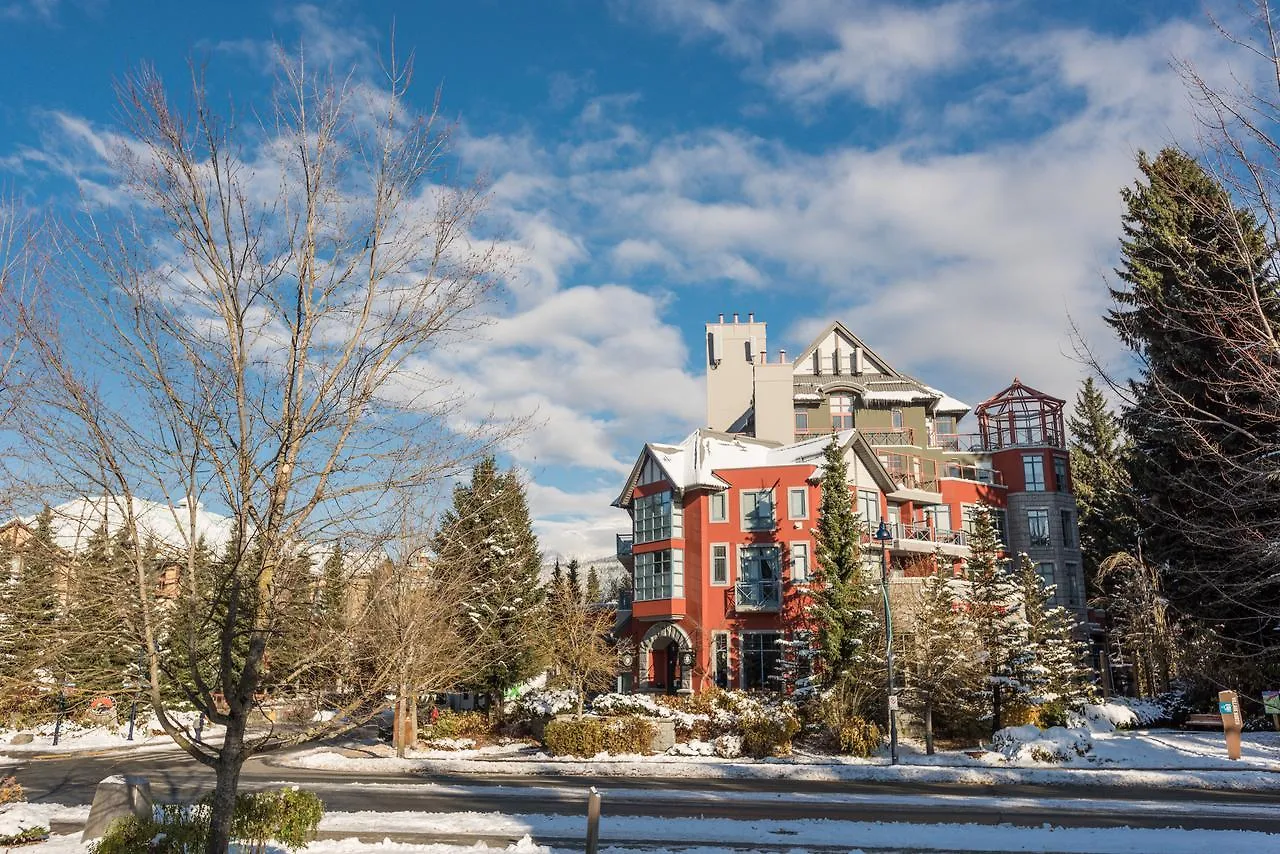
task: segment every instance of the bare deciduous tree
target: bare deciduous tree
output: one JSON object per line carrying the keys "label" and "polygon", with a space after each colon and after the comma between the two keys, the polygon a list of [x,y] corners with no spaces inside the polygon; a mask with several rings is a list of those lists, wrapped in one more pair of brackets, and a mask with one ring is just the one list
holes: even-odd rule
{"label": "bare deciduous tree", "polygon": [[[432,115],[413,115],[404,99],[409,70],[392,61],[381,84],[311,72],[299,56],[281,56],[272,109],[254,126],[216,110],[197,71],[183,109],[175,106],[157,74],[145,69],[119,87],[126,131],[113,162],[121,204],[86,212],[79,226],[61,232],[59,273],[40,303],[21,312],[38,380],[22,403],[27,443],[63,493],[108,495],[118,522],[141,542],[137,498],[155,498],[176,507],[173,523],[186,542],[169,556],[181,565],[181,598],[205,607],[177,623],[141,556],[131,569],[137,637],[146,653],[151,703],[162,726],[188,753],[216,770],[209,852],[225,852],[241,765],[252,753],[284,737],[248,731],[272,648],[296,621],[309,577],[289,570],[305,543],[381,529],[389,505],[460,471],[497,431],[460,431],[448,382],[431,371],[431,353],[474,333],[505,262],[494,244],[473,235],[486,195],[480,185],[450,182],[449,134]],[[203,567],[197,548],[200,501],[231,515],[236,532],[222,559]],[[203,743],[168,712],[171,688],[226,730],[221,746]],[[394,682],[394,649],[364,681],[382,691]],[[291,664],[297,673],[309,666],[306,657]]]}

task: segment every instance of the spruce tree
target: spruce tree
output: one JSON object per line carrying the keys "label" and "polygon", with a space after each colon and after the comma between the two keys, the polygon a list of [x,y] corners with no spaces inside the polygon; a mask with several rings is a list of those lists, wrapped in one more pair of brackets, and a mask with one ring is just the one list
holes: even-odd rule
{"label": "spruce tree", "polygon": [[336,542],[321,568],[319,587],[315,602],[315,614],[320,620],[341,623],[346,610],[346,594],[345,555],[342,542]]}
{"label": "spruce tree", "polygon": [[466,605],[468,642],[485,661],[474,687],[489,696],[492,709],[499,714],[506,692],[535,674],[544,658],[545,592],[540,583],[541,557],[533,530],[524,489],[515,471],[500,472],[494,457],[487,457],[474,467],[471,481],[454,489],[452,507],[445,513],[432,543],[436,557],[444,566],[444,571],[465,573],[471,578],[471,591]]}
{"label": "spruce tree", "polygon": [[1222,626],[1221,635],[1258,661],[1280,640],[1272,625],[1280,614],[1280,557],[1273,545],[1280,537],[1280,398],[1275,391],[1280,372],[1276,353],[1280,311],[1273,266],[1275,248],[1252,212],[1236,207],[1224,187],[1187,154],[1167,148],[1154,158],[1139,157],[1142,179],[1122,194],[1125,205],[1119,285],[1111,290],[1115,306],[1106,318],[1142,366],[1130,389],[1121,421],[1134,446],[1128,462],[1146,557],[1163,568],[1170,597],[1182,610]]}
{"label": "spruce tree", "polygon": [[583,593],[580,578],[580,565],[577,558],[572,558],[567,565],[566,586],[568,594],[574,602],[581,602],[583,598]]}
{"label": "spruce tree", "polygon": [[834,704],[836,718],[871,717],[870,699],[880,692],[878,674],[883,663],[877,653],[883,627],[878,615],[876,587],[863,565],[862,543],[864,528],[859,515],[854,511],[844,451],[834,440],[824,450],[820,505],[815,533],[815,580],[809,611],[815,629],[817,678],[825,696]]}
{"label": "spruce tree", "polygon": [[979,646],[984,678],[980,689],[989,698],[992,715],[992,733],[1001,728],[1004,703],[1020,694],[1020,686],[1014,675],[1013,660],[1018,640],[1017,591],[1008,574],[1005,560],[1001,555],[1002,547],[988,510],[984,507],[974,517],[973,532],[969,540],[970,556],[965,569],[970,587],[968,607],[965,611]]}
{"label": "spruce tree", "polygon": [[905,688],[902,697],[904,708],[923,721],[927,754],[934,754],[935,713],[942,711],[952,720],[968,714],[972,705],[973,661],[973,637],[961,613],[960,604],[950,578],[941,570],[924,581],[915,609],[913,628],[902,654]]}
{"label": "spruce tree", "polygon": [[1091,591],[1098,594],[1097,575],[1100,563],[1112,554],[1131,549],[1137,533],[1126,457],[1130,451],[1117,419],[1090,376],[1085,380],[1077,394],[1073,413],[1069,419],[1072,484],[1079,511],[1078,524],[1085,577]]}
{"label": "spruce tree", "polygon": [[79,694],[86,697],[118,691],[123,684],[125,672],[136,659],[136,648],[130,640],[127,609],[128,595],[122,583],[123,574],[133,562],[132,544],[127,538],[111,537],[104,521],[86,540],[83,549],[69,561],[70,581],[63,635],[68,642],[63,660],[66,676],[75,683]]}
{"label": "spruce tree", "polygon": [[598,572],[595,566],[591,565],[588,569],[585,591],[585,600],[588,605],[594,605],[600,602],[602,597],[602,590]]}
{"label": "spruce tree", "polygon": [[67,555],[56,544],[52,528],[52,510],[46,506],[37,517],[31,535],[19,550],[21,567],[14,592],[13,609],[15,634],[11,648],[19,673],[35,673],[39,681],[48,682],[63,678],[65,645],[60,630],[60,614],[59,591],[66,576]]}
{"label": "spruce tree", "polygon": [[1069,706],[1090,696],[1092,671],[1088,664],[1088,648],[1081,639],[1078,621],[1065,608],[1053,606],[1054,588],[1043,581],[1030,557],[1024,553],[1019,556],[1015,582],[1018,589],[1017,596],[1022,608],[1023,622],[1018,628],[1017,642],[1011,656],[1011,666],[1024,700],[1033,705],[1056,703]]}

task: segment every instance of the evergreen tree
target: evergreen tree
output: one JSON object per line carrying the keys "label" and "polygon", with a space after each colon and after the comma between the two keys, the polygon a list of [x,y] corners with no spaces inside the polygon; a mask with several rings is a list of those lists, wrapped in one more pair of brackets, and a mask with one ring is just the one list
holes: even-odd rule
{"label": "evergreen tree", "polygon": [[1130,549],[1135,540],[1137,523],[1134,517],[1129,473],[1126,467],[1129,450],[1118,421],[1091,377],[1085,380],[1077,394],[1073,413],[1069,418],[1072,485],[1079,511],[1078,521],[1085,576],[1090,590],[1098,594],[1097,575],[1101,562],[1112,554]]}
{"label": "evergreen tree", "polygon": [[569,562],[567,568],[566,583],[566,587],[568,594],[573,602],[581,602],[583,598],[583,593],[580,580],[580,565],[577,558],[572,558]]}
{"label": "evergreen tree", "polygon": [[815,628],[817,653],[816,676],[826,698],[835,705],[834,714],[837,718],[880,716],[869,707],[869,700],[880,692],[878,674],[883,664],[876,651],[884,630],[877,611],[877,591],[863,564],[862,537],[864,531],[861,519],[854,510],[843,449],[833,440],[824,451],[820,506],[815,534],[815,580],[809,612]]}
{"label": "evergreen tree", "polygon": [[21,567],[14,592],[13,609],[15,630],[11,648],[19,673],[36,673],[38,680],[47,684],[62,677],[64,645],[59,629],[60,615],[59,591],[65,577],[66,555],[56,544],[52,529],[52,510],[46,506],[37,517],[30,537],[19,550]]}
{"label": "evergreen tree", "polygon": [[563,570],[559,556],[557,556],[554,563],[550,585],[551,595],[558,595],[558,592],[565,582]]}
{"label": "evergreen tree", "polygon": [[514,471],[501,472],[492,456],[475,465],[470,483],[454,488],[452,507],[444,514],[432,545],[444,572],[464,572],[471,578],[471,590],[467,605],[469,644],[487,658],[474,687],[489,696],[493,710],[500,712],[503,699],[508,690],[536,674],[544,657],[545,592],[540,583],[541,560],[523,487]]}
{"label": "evergreen tree", "polygon": [[973,638],[969,627],[961,614],[960,604],[951,580],[942,570],[924,581],[916,605],[913,629],[902,655],[905,683],[902,699],[905,709],[923,721],[927,754],[934,754],[935,714],[942,710],[950,720],[965,716],[972,711],[973,657]]}
{"label": "evergreen tree", "polygon": [[1125,205],[1119,285],[1111,290],[1115,306],[1106,319],[1138,359],[1141,369],[1130,390],[1121,421],[1134,446],[1128,462],[1146,557],[1164,568],[1168,594],[1181,609],[1223,626],[1223,634],[1257,659],[1280,639],[1273,626],[1280,615],[1280,556],[1273,544],[1280,541],[1280,504],[1275,486],[1280,474],[1280,360],[1275,356],[1280,307],[1273,267],[1274,247],[1253,213],[1235,206],[1226,190],[1191,157],[1167,148],[1154,158],[1139,157],[1142,179],[1122,194]]}
{"label": "evergreen tree", "polygon": [[105,519],[86,540],[83,548],[70,562],[71,577],[67,600],[67,613],[62,632],[67,642],[63,663],[66,677],[76,684],[78,693],[86,697],[117,692],[123,684],[126,671],[136,659],[136,648],[130,639],[127,591],[121,582],[123,575],[134,562],[133,546],[127,537],[110,537]]}
{"label": "evergreen tree", "polygon": [[1052,606],[1054,588],[1043,581],[1030,557],[1024,553],[1019,556],[1016,584],[1023,613],[1023,624],[1019,627],[1018,640],[1011,657],[1011,665],[1024,699],[1034,705],[1050,702],[1072,705],[1090,696],[1092,671],[1088,664],[1088,649],[1081,639],[1078,622],[1066,608]]}
{"label": "evergreen tree", "polygon": [[326,621],[341,625],[346,611],[346,592],[345,555],[341,541],[336,543],[322,566],[318,592],[315,603],[315,613],[322,623]]}
{"label": "evergreen tree", "polygon": [[1017,604],[1017,591],[1008,574],[1005,559],[1001,557],[1001,544],[988,510],[984,507],[974,517],[973,533],[969,540],[970,554],[966,569],[970,590],[967,614],[970,627],[978,641],[983,667],[984,680],[981,690],[989,699],[992,712],[992,733],[1002,728],[1002,714],[1004,703],[1021,693],[1021,687],[1014,675],[1013,658],[1019,636]]}
{"label": "evergreen tree", "polygon": [[591,565],[588,569],[585,592],[585,600],[587,604],[592,605],[599,603],[602,598],[602,589],[598,573],[595,566]]}

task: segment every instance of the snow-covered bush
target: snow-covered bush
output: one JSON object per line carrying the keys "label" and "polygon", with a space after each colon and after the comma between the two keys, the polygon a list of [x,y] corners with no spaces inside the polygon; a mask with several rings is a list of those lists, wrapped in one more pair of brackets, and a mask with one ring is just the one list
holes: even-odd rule
{"label": "snow-covered bush", "polygon": [[477,743],[474,739],[466,738],[436,738],[428,741],[428,747],[438,750],[465,750],[474,749]]}
{"label": "snow-covered bush", "polygon": [[742,755],[742,740],[740,736],[732,734],[725,734],[715,738],[712,743],[716,755],[722,758],[736,758]]}
{"label": "snow-covered bush", "polygon": [[604,715],[629,715],[670,719],[675,723],[677,738],[687,738],[702,734],[700,724],[705,724],[708,720],[707,715],[689,712],[679,707],[682,698],[661,697],[661,701],[650,695],[609,693],[596,697],[591,704],[592,712]]}
{"label": "snow-covered bush", "polygon": [[710,756],[717,755],[714,743],[692,738],[690,741],[676,744],[668,749],[667,753],[671,755],[696,757],[697,756]]}
{"label": "snow-covered bush", "polygon": [[1070,761],[1088,754],[1094,748],[1089,732],[1079,729],[1068,729],[1064,727],[1051,727],[1044,731],[1031,724],[1000,729],[992,738],[993,748],[1010,761],[1030,761],[1056,764]]}
{"label": "snow-covered bush", "polygon": [[573,712],[578,709],[578,695],[573,691],[566,689],[535,688],[523,694],[515,701],[513,711],[521,718],[527,720],[539,718],[548,718],[558,714]]}

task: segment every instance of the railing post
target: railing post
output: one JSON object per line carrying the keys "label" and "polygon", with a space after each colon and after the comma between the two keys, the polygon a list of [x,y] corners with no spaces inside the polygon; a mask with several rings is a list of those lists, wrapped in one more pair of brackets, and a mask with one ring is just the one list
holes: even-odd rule
{"label": "railing post", "polygon": [[594,786],[589,791],[587,818],[586,854],[597,854],[599,839],[599,827],[601,800],[600,795]]}

